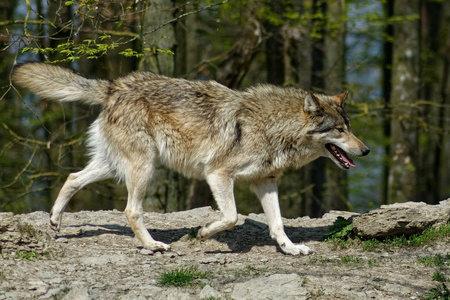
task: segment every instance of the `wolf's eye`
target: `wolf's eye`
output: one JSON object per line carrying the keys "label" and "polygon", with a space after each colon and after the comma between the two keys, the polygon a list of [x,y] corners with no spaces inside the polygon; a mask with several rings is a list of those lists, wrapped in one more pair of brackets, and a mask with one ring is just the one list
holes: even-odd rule
{"label": "wolf's eye", "polygon": [[336,128],[336,129],[339,133],[343,133],[345,130],[342,128]]}

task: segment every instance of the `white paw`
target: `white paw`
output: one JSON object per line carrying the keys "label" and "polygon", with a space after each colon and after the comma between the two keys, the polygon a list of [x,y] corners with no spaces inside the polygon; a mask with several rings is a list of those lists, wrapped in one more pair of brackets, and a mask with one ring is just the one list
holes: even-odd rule
{"label": "white paw", "polygon": [[197,238],[198,238],[203,241],[204,241],[209,238],[212,234],[211,232],[208,232],[207,226],[209,225],[206,225],[206,226],[199,229],[197,233]]}
{"label": "white paw", "polygon": [[285,254],[294,255],[309,255],[313,253],[313,251],[308,247],[302,244],[301,245],[289,244],[291,245],[281,244],[280,246],[282,250]]}
{"label": "white paw", "polygon": [[56,217],[51,213],[50,214],[50,224],[49,224],[51,229],[55,231],[59,232],[61,227],[61,222],[60,218]]}
{"label": "white paw", "polygon": [[165,251],[169,251],[171,246],[162,242],[154,241],[149,243],[145,245],[144,244],[144,248],[152,251],[158,252],[158,251],[162,252]]}

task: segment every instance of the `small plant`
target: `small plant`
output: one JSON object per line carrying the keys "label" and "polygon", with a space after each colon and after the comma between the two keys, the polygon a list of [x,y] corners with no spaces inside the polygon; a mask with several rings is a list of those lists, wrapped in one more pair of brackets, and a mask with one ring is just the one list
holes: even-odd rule
{"label": "small plant", "polygon": [[375,266],[377,261],[376,259],[371,259],[369,260],[368,261],[368,265],[371,267]]}
{"label": "small plant", "polygon": [[348,265],[354,265],[352,266],[360,265],[362,263],[362,259],[357,257],[354,257],[347,255],[342,257],[338,260],[338,263]]}
{"label": "small plant", "polygon": [[438,271],[436,271],[433,275],[432,280],[435,281],[443,282],[447,281],[445,275],[442,273]]}
{"label": "small plant", "polygon": [[263,269],[259,269],[251,266],[247,266],[245,269],[241,270],[235,271],[235,277],[253,276],[256,276],[260,274],[264,271]]}
{"label": "small plant", "polygon": [[184,267],[169,271],[163,272],[159,279],[159,283],[165,286],[175,286],[180,287],[193,285],[196,279],[207,278],[207,273],[199,270],[195,267]]}
{"label": "small plant", "polygon": [[309,295],[311,299],[321,299],[321,297],[325,295],[325,290],[322,285],[315,290],[309,292]]}
{"label": "small plant", "polygon": [[450,254],[445,255],[447,256],[440,255],[442,254],[438,254],[433,257],[428,256],[424,257],[418,258],[418,261],[422,263],[426,266],[442,266],[444,265],[446,260],[450,260]]}
{"label": "small plant", "polygon": [[16,253],[17,258],[24,260],[34,261],[39,258],[40,255],[36,252],[32,251],[27,252],[25,251],[20,251]]}
{"label": "small plant", "polygon": [[323,264],[332,263],[333,261],[332,259],[325,257],[318,256],[314,257],[311,257],[309,258],[309,262],[314,264],[318,263],[319,264]]}
{"label": "small plant", "polygon": [[189,240],[193,240],[197,238],[198,234],[198,227],[197,229],[195,228],[191,228],[191,229],[188,234],[188,238]]}
{"label": "small plant", "polygon": [[362,250],[365,251],[373,251],[381,244],[380,240],[374,239],[369,239],[371,240],[367,240],[362,243]]}
{"label": "small plant", "polygon": [[352,234],[353,228],[353,224],[348,220],[340,216],[339,215],[333,224],[329,229],[325,235],[325,240],[334,239],[336,238],[341,239],[346,239]]}
{"label": "small plant", "polygon": [[450,299],[450,292],[446,285],[443,282],[441,285],[433,289],[429,292],[425,293],[425,299],[430,300],[446,300]]}

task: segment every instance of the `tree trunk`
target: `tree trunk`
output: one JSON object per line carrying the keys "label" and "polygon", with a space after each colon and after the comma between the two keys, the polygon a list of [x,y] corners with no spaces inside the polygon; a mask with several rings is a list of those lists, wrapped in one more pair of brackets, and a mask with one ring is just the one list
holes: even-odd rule
{"label": "tree trunk", "polygon": [[[405,20],[401,22],[394,24],[394,34],[392,79],[391,100],[393,116],[391,122],[391,147],[390,160],[388,202],[392,203],[419,200],[417,186],[417,166],[418,144],[417,111],[412,104],[419,99],[419,65],[420,61],[419,20]],[[419,12],[419,0],[397,0],[394,4],[394,16],[404,17],[413,15]]]}
{"label": "tree trunk", "polygon": [[[157,73],[169,76],[182,75],[186,74],[186,54],[187,42],[185,32],[186,28],[185,19],[174,22],[171,26],[165,26],[157,30],[155,33],[143,36],[143,48],[151,48],[156,50],[152,53],[148,53],[144,58],[143,65],[145,70],[151,70]],[[186,208],[189,196],[191,181],[179,174],[160,165],[157,167],[149,188],[149,201],[145,204],[145,208],[167,212],[174,211]],[[184,7],[184,1],[163,0],[158,2],[151,2],[149,6],[145,8],[144,18],[142,21],[144,31],[149,31],[173,19],[183,12],[181,7]],[[161,53],[155,49],[174,50],[174,56],[165,53]],[[178,38],[181,40],[174,40]]]}
{"label": "tree trunk", "polygon": [[418,178],[419,196],[420,200],[429,203],[437,203],[445,196],[442,192],[442,185],[445,185],[443,178],[447,169],[443,168],[445,159],[445,151],[443,151],[444,141],[445,115],[445,100],[446,78],[448,75],[448,64],[449,54],[448,37],[450,30],[449,16],[445,16],[445,6],[449,9],[450,5],[444,3],[423,1],[422,13],[422,37],[423,42],[422,51],[424,59],[422,63],[423,69],[421,82],[425,83],[422,93],[422,99],[429,101],[429,104],[424,106],[421,111],[421,117],[424,125],[420,129],[420,145],[419,174],[422,174]]}
{"label": "tree trunk", "polygon": [[[384,62],[383,63],[383,86],[384,108],[383,133],[387,141],[391,136],[391,114],[392,116],[391,107],[392,72],[393,56],[393,45],[392,40],[394,33],[392,22],[387,22],[385,29],[385,39],[383,43]],[[384,151],[386,159],[383,160],[381,190],[381,204],[387,204],[389,197],[389,162],[388,157],[390,153],[390,144],[386,143],[384,146]],[[384,17],[386,21],[394,15],[394,0],[387,0],[384,5]]]}
{"label": "tree trunk", "polygon": [[[316,91],[322,92],[326,89],[325,78],[325,46],[326,24],[325,18],[327,9],[327,3],[322,0],[313,0],[313,15],[321,16],[313,20],[313,30],[317,33],[317,38],[314,39],[312,47],[312,59],[311,88]],[[305,168],[310,176],[311,182],[314,185],[312,191],[308,200],[310,201],[310,212],[307,214],[312,217],[320,217],[326,212],[325,203],[326,181],[326,161],[324,157],[320,157]]]}

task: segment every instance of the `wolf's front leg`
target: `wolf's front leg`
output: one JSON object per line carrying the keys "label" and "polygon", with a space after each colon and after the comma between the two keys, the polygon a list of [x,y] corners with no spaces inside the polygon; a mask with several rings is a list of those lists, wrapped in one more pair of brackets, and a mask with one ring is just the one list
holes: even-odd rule
{"label": "wolf's front leg", "polygon": [[304,245],[296,245],[289,239],[285,233],[282,221],[278,198],[277,186],[274,180],[267,180],[263,181],[256,181],[252,183],[251,189],[257,196],[261,203],[266,216],[271,236],[278,244],[284,253],[292,255],[307,255],[312,253],[311,249]]}

